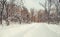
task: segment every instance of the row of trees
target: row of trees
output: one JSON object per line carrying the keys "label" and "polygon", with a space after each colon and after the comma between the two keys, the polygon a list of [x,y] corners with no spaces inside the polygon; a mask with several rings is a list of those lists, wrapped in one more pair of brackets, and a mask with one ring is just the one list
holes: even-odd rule
{"label": "row of trees", "polygon": [[[30,9],[30,13],[27,8],[24,6],[24,3],[22,2],[22,0],[21,1],[20,5],[18,6],[16,4],[14,4],[14,2],[15,0],[12,0],[11,3],[7,3],[7,1],[5,0],[0,1],[0,5],[1,7],[0,7],[0,22],[2,24],[2,21],[5,20],[7,25],[9,25],[10,22],[19,22],[21,24],[21,23],[31,23],[31,22],[48,22],[49,23],[49,22],[59,22],[60,21],[60,14],[59,13],[58,5],[60,4],[58,2],[54,2],[50,0],[45,0],[45,4],[43,4],[39,2],[40,5],[46,10],[39,10],[38,12],[37,10],[34,9]],[[54,6],[53,6],[53,3],[54,3]],[[54,7],[54,6],[56,6]],[[52,6],[53,6],[53,7]],[[51,7],[52,7],[52,8]]]}
{"label": "row of trees", "polygon": [[19,6],[18,6],[13,2],[16,0],[11,0],[10,2],[12,3],[7,3],[7,0],[2,0],[0,1],[1,3],[0,4],[2,8],[0,8],[0,22],[2,25],[3,21],[4,20],[5,20],[7,25],[9,25],[10,22],[19,22],[21,25],[22,22],[27,23],[30,21],[30,15],[29,17],[30,14],[25,6],[20,6],[23,5],[23,3],[22,5],[23,2],[22,1],[22,0],[20,1],[22,2],[21,4],[20,2],[21,5]]}
{"label": "row of trees", "polygon": [[[45,4],[39,3],[45,9],[45,11],[48,14],[48,24],[49,22],[59,22],[60,21],[59,19],[60,19],[60,14],[59,14],[60,12],[59,11],[60,11],[59,6],[60,5],[60,0],[45,0]],[[54,6],[53,5],[54,5]],[[53,7],[52,6],[53,6]]]}

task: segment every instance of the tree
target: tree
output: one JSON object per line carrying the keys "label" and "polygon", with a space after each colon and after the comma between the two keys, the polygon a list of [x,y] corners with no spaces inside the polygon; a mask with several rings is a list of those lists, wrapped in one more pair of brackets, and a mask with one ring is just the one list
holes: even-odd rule
{"label": "tree", "polygon": [[2,7],[1,8],[1,23],[2,25],[3,14],[5,3],[6,5],[6,0],[1,0],[0,2]]}
{"label": "tree", "polygon": [[[56,10],[58,14],[58,2],[54,0],[45,0],[45,4],[39,3],[45,10],[46,13],[47,11],[48,17],[48,24],[50,22],[52,18],[50,16],[51,8],[52,4],[55,4],[56,8]],[[57,13],[54,14],[52,15],[56,15],[55,14]],[[56,18],[52,19],[54,20]],[[52,16],[54,17],[56,16]],[[48,5],[47,6],[47,4],[48,4]],[[47,9],[47,7],[48,7],[48,8]]]}
{"label": "tree", "polygon": [[45,0],[45,4],[42,4],[40,1],[39,3],[45,10],[45,12],[49,12],[47,10],[48,5],[47,7],[47,0]]}
{"label": "tree", "polygon": [[59,1],[60,3],[60,0]]}
{"label": "tree", "polygon": [[23,22],[28,23],[30,20],[30,13],[29,13],[27,8],[24,6],[23,7],[23,11],[22,9],[21,14],[23,21]]}
{"label": "tree", "polygon": [[31,13],[31,20],[32,22],[36,19],[32,19],[34,18],[34,9],[32,8],[30,9]]}

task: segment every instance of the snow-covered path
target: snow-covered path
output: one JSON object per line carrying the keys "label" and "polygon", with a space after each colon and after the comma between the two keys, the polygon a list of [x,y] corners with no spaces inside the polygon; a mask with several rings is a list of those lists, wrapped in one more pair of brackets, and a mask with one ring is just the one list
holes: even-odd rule
{"label": "snow-covered path", "polygon": [[[11,26],[5,27],[0,30],[0,37],[60,37],[60,27],[59,26],[57,27],[56,25],[49,25],[45,23],[32,23],[32,24],[24,24],[24,25],[10,25]],[[59,28],[58,27],[59,27]]]}

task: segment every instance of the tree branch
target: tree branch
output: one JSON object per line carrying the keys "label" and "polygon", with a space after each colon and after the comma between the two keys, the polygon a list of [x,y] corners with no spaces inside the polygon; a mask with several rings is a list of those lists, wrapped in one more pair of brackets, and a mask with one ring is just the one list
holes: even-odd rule
{"label": "tree branch", "polygon": [[45,8],[45,4],[44,6],[43,4],[39,2],[40,5],[44,8]]}

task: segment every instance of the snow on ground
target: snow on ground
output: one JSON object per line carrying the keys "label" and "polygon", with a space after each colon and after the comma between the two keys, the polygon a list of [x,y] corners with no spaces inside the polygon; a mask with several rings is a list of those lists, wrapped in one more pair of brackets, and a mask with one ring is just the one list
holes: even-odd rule
{"label": "snow on ground", "polygon": [[47,25],[48,28],[54,32],[58,33],[58,36],[60,37],[60,25],[59,24],[55,25],[57,24],[52,25],[51,24]]}
{"label": "snow on ground", "polygon": [[3,25],[5,26],[0,26],[0,37],[60,37],[60,25],[53,25],[49,24],[49,25],[46,23],[37,23],[25,24],[20,24],[20,25],[17,23],[12,24],[14,23],[10,24],[12,25],[7,26]]}

